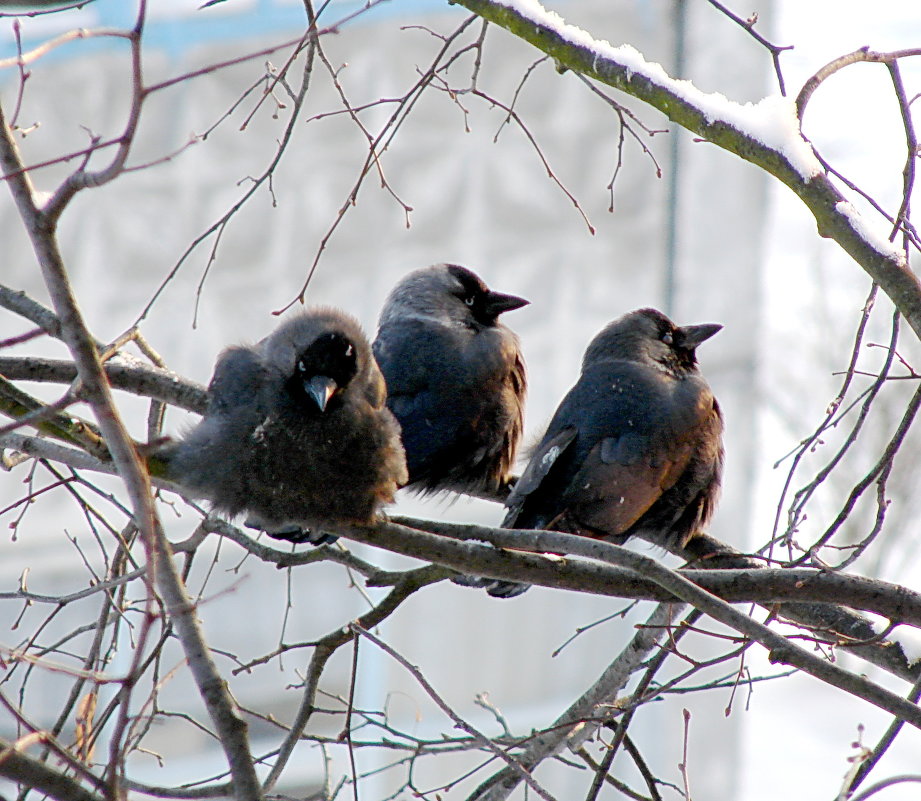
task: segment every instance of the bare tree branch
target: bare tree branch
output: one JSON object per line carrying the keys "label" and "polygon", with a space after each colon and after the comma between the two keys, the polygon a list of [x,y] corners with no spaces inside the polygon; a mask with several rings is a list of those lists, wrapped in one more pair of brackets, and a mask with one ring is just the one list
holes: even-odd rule
{"label": "bare tree branch", "polygon": [[[909,323],[917,336],[921,339],[921,283],[909,266],[903,252],[867,234],[865,222],[821,169],[802,137],[776,143],[763,142],[732,116],[744,117],[742,108],[680,86],[657,66],[653,69],[631,48],[616,49],[594,40],[582,30],[564,24],[551,24],[545,11],[535,3],[527,12],[496,0],[458,0],[459,4],[507,30],[555,59],[559,65],[616,88],[653,106],[674,122],[713,144],[734,154],[771,174],[795,192],[815,217],[820,235],[834,240],[880,285]],[[788,113],[791,127],[795,111],[792,104],[774,110],[780,124],[782,113]],[[797,150],[796,157],[787,151],[791,147]],[[900,55],[914,55],[916,51],[906,51]]]}
{"label": "bare tree branch", "polygon": [[[525,770],[532,771],[543,760],[555,755],[568,745],[573,751],[577,751],[587,739],[593,736],[599,724],[611,716],[608,712],[599,712],[599,706],[611,703],[633,674],[667,633],[669,625],[682,611],[683,605],[679,603],[663,603],[656,606],[645,625],[639,628],[628,645],[606,669],[595,683],[584,693],[544,732],[531,739],[518,761]],[[499,801],[507,797],[520,783],[520,769],[505,768],[480,785],[467,801]]]}
{"label": "bare tree branch", "polygon": [[[466,540],[484,540],[504,548],[555,553],[564,552],[630,568],[651,580],[677,597],[764,646],[768,650],[771,661],[789,664],[829,684],[879,707],[921,729],[921,709],[888,690],[819,658],[741,612],[674,571],[648,557],[605,542],[557,532],[490,529],[463,526],[464,530],[444,531],[446,535]],[[340,532],[353,539],[393,550],[397,535],[424,548],[419,533],[395,524],[384,524],[374,529],[351,527]],[[434,560],[445,564],[460,561],[443,553]]]}
{"label": "bare tree branch", "polygon": [[717,9],[724,15],[742,28],[757,42],[770,52],[778,85],[781,95],[786,95],[785,83],[779,60],[781,53],[792,48],[792,46],[781,46],[773,44],[755,29],[758,19],[757,11],[747,19],[743,19],[732,12],[725,6],[716,0],[708,0],[713,7]]}
{"label": "bare tree branch", "polygon": [[[222,742],[234,776],[235,796],[242,801],[253,801],[262,797],[246,738],[246,725],[236,713],[232,701],[209,656],[191,606],[173,562],[153,505],[149,477],[118,413],[95,346],[71,289],[54,234],[55,223],[65,204],[83,184],[72,182],[70,190],[58,193],[50,214],[37,208],[32,187],[0,107],[0,163],[27,229],[66,342],[74,359],[86,399],[91,406],[130,498],[135,520],[152,565],[151,576],[163,592],[167,608],[178,629],[204,700],[222,736]],[[149,624],[154,618],[153,595],[150,591],[147,603],[147,620],[134,655],[136,669],[143,654]],[[144,6],[142,2],[137,31],[139,38]],[[115,173],[103,173],[96,177],[109,181]],[[130,692],[130,683],[126,683],[125,700]],[[117,775],[112,772],[110,781],[117,782]]]}
{"label": "bare tree branch", "polygon": [[[17,782],[45,793],[58,801],[104,801],[107,795],[94,793],[72,778],[22,753],[20,745],[0,737],[0,775],[12,781]],[[104,789],[104,783],[100,780],[98,789]]]}
{"label": "bare tree branch", "polygon": [[[204,413],[207,403],[206,391],[204,387],[169,370],[151,366],[120,353],[118,359],[107,361],[102,368],[110,384],[115,388],[137,395],[162,401],[199,414]],[[68,361],[27,357],[0,357],[0,375],[12,380],[16,380],[70,384],[77,378],[77,370],[73,362]]]}
{"label": "bare tree branch", "polygon": [[546,801],[555,801],[554,797],[535,781],[529,770],[516,759],[508,755],[506,751],[496,746],[494,742],[456,714],[434,689],[421,672],[382,640],[353,622],[349,629],[368,639],[408,670],[416,681],[442,711],[453,721],[455,726],[469,734],[480,744],[508,764],[508,769],[515,773],[518,781],[524,781],[538,795]]}
{"label": "bare tree branch", "polygon": [[798,119],[802,119],[806,106],[814,93],[823,82],[840,70],[853,64],[863,62],[873,63],[892,64],[903,58],[921,55],[921,49],[916,48],[887,52],[872,51],[869,47],[862,47],[852,52],[836,58],[825,65],[804,83],[795,101]]}
{"label": "bare tree branch", "polygon": [[[280,746],[276,760],[264,783],[264,788],[267,793],[275,786],[316,708],[315,704],[319,681],[327,662],[337,649],[351,641],[353,634],[347,626],[330,633],[316,643],[308,668],[302,701],[288,735]],[[372,628],[393,613],[409,596],[429,583],[442,578],[440,572],[429,567],[406,573],[403,578],[379,604],[355,621],[363,629]]]}

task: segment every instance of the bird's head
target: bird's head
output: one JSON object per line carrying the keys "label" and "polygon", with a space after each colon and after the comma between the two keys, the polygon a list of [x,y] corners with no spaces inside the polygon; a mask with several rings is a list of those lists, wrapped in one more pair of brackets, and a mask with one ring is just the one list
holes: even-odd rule
{"label": "bird's head", "polygon": [[358,363],[356,346],[347,336],[337,331],[322,333],[305,349],[297,356],[294,374],[289,380],[288,387],[293,396],[311,408],[315,407],[322,413],[335,404],[337,398],[345,389],[358,372]]}
{"label": "bird's head", "polygon": [[301,413],[322,413],[341,404],[341,396],[356,381],[363,385],[361,392],[374,394],[378,383],[377,371],[366,339],[357,320],[339,309],[328,307],[313,307],[291,316],[257,347],[260,359],[271,379],[264,390],[272,395],[267,401],[270,405],[276,402],[277,392],[281,391],[281,402]]}
{"label": "bird's head", "polygon": [[601,331],[589,345],[583,361],[583,369],[590,364],[607,359],[617,359],[647,363],[653,362],[672,372],[685,373],[696,369],[696,347],[719,331],[723,325],[709,324],[677,326],[665,315],[656,309],[645,308],[631,312],[612,322]]}
{"label": "bird's head", "polygon": [[409,273],[392,291],[381,314],[381,324],[399,318],[429,318],[445,323],[462,325],[477,329],[496,325],[499,316],[504,312],[519,308],[530,303],[523,298],[490,290],[483,280],[472,271],[462,266],[453,264],[438,264]]}

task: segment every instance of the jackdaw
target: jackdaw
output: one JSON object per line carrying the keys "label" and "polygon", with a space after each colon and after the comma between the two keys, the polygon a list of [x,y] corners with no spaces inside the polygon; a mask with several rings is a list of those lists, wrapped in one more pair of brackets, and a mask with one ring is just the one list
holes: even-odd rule
{"label": "jackdaw", "polygon": [[385,406],[385,384],[358,322],[338,309],[314,308],[291,317],[257,345],[229,347],[219,356],[209,388],[208,407],[201,422],[167,452],[167,472],[194,494],[209,500],[217,511],[233,516],[246,512],[248,525],[263,528],[275,538],[321,543],[335,538],[323,533],[323,526],[340,521],[371,523],[382,505],[393,502],[396,489],[408,480],[397,421]]}
{"label": "jackdaw", "polygon": [[522,428],[526,375],[517,335],[498,321],[499,314],[528,304],[524,298],[492,291],[475,273],[457,264],[438,264],[409,273],[390,293],[382,310],[373,351],[387,382],[387,405],[399,421],[407,460],[410,488],[423,494],[445,490],[504,499]]}
{"label": "jackdaw", "polygon": [[[711,519],[719,494],[723,461],[722,418],[719,405],[697,367],[695,348],[722,328],[717,323],[676,327],[662,312],[647,308],[628,313],[605,327],[592,341],[584,354],[581,377],[562,401],[507,502],[508,509],[503,528],[555,530],[603,539],[620,545],[635,535],[664,548],[681,548]],[[528,585],[484,579],[477,583],[493,595],[509,598],[524,591]]]}

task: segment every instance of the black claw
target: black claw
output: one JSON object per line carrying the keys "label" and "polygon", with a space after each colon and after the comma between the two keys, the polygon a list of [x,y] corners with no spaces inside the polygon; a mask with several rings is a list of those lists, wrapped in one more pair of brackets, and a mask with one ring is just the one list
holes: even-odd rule
{"label": "black claw", "polygon": [[509,599],[516,597],[527,591],[532,585],[524,583],[505,581],[494,581],[491,586],[487,588],[487,593],[492,597]]}
{"label": "black claw", "polygon": [[278,528],[268,529],[260,525],[254,525],[250,523],[246,523],[249,527],[264,530],[268,536],[274,539],[290,542],[296,544],[309,544],[315,546],[333,544],[338,540],[338,536],[322,531],[314,531],[293,524]]}
{"label": "black claw", "polygon": [[452,582],[460,586],[475,588],[484,588],[492,584],[494,580],[479,576],[464,574],[460,574],[451,578]]}
{"label": "black claw", "polygon": [[461,586],[484,589],[491,597],[504,598],[512,598],[522,594],[530,588],[530,584],[494,579],[478,576],[462,574],[451,578],[452,582]]}
{"label": "black claw", "polygon": [[305,541],[315,546],[328,545],[334,544],[339,539],[338,535],[334,535],[326,532],[319,531],[311,534],[308,532],[309,536]]}
{"label": "black claw", "polygon": [[273,529],[263,529],[269,537],[279,540],[286,541],[298,544],[309,541],[311,536],[311,531],[294,525],[281,528]]}

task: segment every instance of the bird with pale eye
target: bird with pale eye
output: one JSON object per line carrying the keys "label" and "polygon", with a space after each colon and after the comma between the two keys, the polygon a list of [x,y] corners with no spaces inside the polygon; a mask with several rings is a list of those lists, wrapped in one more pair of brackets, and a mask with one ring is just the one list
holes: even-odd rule
{"label": "bird with pale eye", "polygon": [[[718,324],[677,326],[658,310],[646,308],[628,313],[605,327],[587,346],[579,380],[562,401],[508,499],[504,528],[556,530],[602,539],[619,545],[636,536],[667,549],[680,549],[709,523],[718,500],[723,464],[722,417],[718,402],[697,367],[696,348],[722,329]],[[528,588],[526,584],[482,578],[477,584],[496,597],[514,597]]]}
{"label": "bird with pale eye", "polygon": [[257,345],[230,347],[219,356],[208,390],[208,408],[199,424],[161,454],[167,466],[166,473],[194,496],[208,499],[216,511],[232,516],[246,514],[246,523],[279,539],[320,544],[336,539],[323,529],[338,522],[371,524],[383,506],[392,502],[397,488],[406,482],[407,476],[398,423],[385,405],[385,384],[360,326],[351,316],[333,308],[314,308],[291,317]]}
{"label": "bird with pale eye", "polygon": [[321,412],[325,412],[330,399],[348,385],[356,370],[355,346],[340,333],[333,332],[319,336],[298,359],[296,369],[300,386],[295,381],[295,387],[299,386],[317,406]]}
{"label": "bird with pale eye", "polygon": [[438,264],[409,273],[391,292],[380,314],[378,333],[372,349],[387,382],[387,404],[400,423],[409,474],[409,489],[425,494],[448,490],[501,500],[507,496],[518,443],[522,432],[526,379],[524,363],[517,336],[498,320],[502,314],[528,304],[524,298],[491,290],[476,273],[456,264]]}

